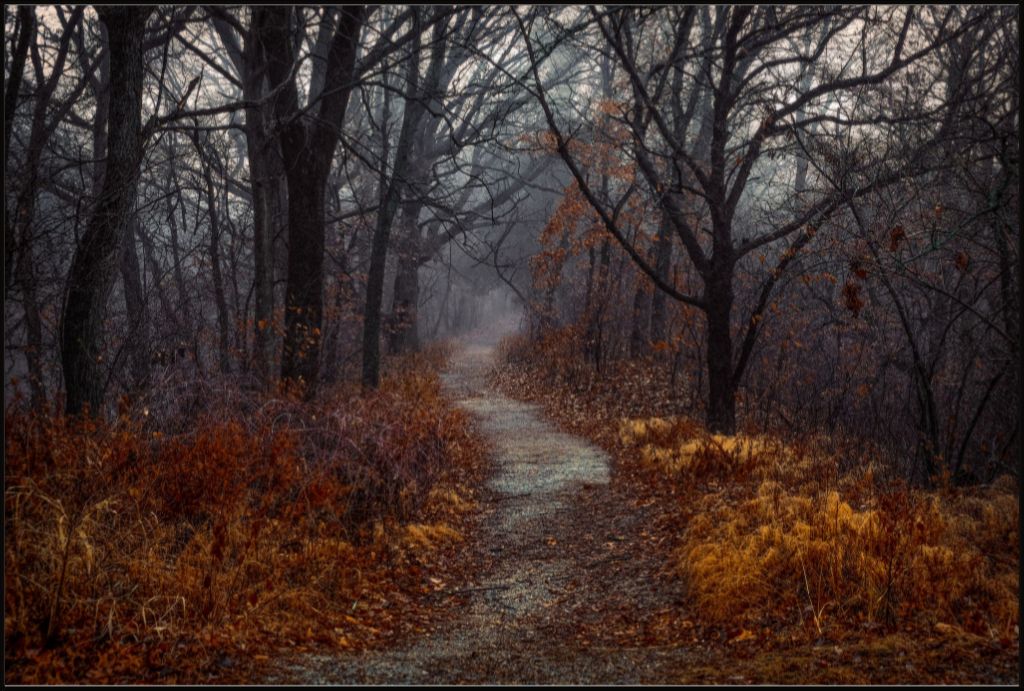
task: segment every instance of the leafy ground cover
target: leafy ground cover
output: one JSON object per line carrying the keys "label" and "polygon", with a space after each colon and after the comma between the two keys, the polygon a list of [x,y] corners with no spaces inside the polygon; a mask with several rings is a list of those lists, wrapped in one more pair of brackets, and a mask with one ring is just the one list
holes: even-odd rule
{"label": "leafy ground cover", "polygon": [[189,412],[166,415],[136,405],[111,422],[19,413],[11,406],[5,416],[5,638],[7,683],[248,681],[279,651],[368,648],[422,629],[430,616],[430,582],[449,577],[474,518],[474,492],[484,468],[484,447],[465,416],[442,395],[437,374],[447,354],[437,349],[426,356],[394,361],[380,390],[366,395],[351,386],[337,386],[310,403],[285,393],[260,394],[227,387],[197,392]]}

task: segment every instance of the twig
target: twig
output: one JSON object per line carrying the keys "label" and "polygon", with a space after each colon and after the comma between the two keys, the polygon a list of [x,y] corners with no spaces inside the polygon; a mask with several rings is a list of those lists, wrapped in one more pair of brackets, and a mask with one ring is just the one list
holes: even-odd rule
{"label": "twig", "polygon": [[456,595],[474,592],[500,590],[506,590],[512,586],[510,585],[497,585],[493,586],[483,586],[447,591],[438,591],[433,594],[438,595],[443,594],[446,595]]}

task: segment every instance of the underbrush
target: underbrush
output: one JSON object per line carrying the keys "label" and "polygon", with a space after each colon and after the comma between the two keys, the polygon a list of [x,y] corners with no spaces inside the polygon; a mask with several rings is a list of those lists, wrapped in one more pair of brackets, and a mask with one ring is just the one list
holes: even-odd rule
{"label": "underbrush", "polygon": [[750,628],[772,624],[802,624],[816,636],[840,634],[844,629],[909,626],[958,627],[969,633],[997,639],[1016,639],[1018,600],[1019,509],[1014,478],[1005,477],[987,488],[916,491],[895,480],[878,481],[871,463],[849,472],[840,472],[837,459],[816,449],[813,440],[789,444],[767,437],[708,435],[690,421],[656,419],[625,421],[620,430],[624,446],[634,449],[643,463],[652,464],[675,481],[695,489],[689,522],[676,553],[678,567],[702,616],[708,621]]}
{"label": "underbrush", "polygon": [[233,390],[212,398],[194,418],[161,418],[147,410],[126,412],[112,422],[6,411],[5,628],[7,682],[97,681],[158,678],[173,673],[171,680],[206,678],[219,650],[244,650],[258,639],[279,644],[308,641],[351,647],[380,633],[382,615],[369,609],[403,572],[414,573],[427,552],[460,541],[460,517],[473,507],[471,482],[481,468],[482,448],[466,417],[441,395],[438,378],[422,362],[396,367],[379,391],[366,395],[341,386],[312,403]]}
{"label": "underbrush", "polygon": [[945,484],[932,492],[906,486],[867,440],[808,433],[784,436],[750,431],[733,436],[711,435],[665,387],[664,379],[652,374],[655,363],[627,362],[610,365],[604,377],[575,373],[563,362],[572,356],[552,351],[552,344],[507,340],[500,351],[508,363],[497,378],[505,388],[542,401],[562,423],[604,445],[620,459],[620,471],[641,470],[654,486],[668,485],[665,512],[676,514],[672,568],[684,580],[690,605],[702,623],[728,631],[737,641],[760,637],[760,631],[786,632],[797,640],[839,639],[859,633],[925,632],[929,635],[974,636],[1009,644],[1018,638],[1019,501],[1016,478],[1004,477],[986,487],[965,488]]}

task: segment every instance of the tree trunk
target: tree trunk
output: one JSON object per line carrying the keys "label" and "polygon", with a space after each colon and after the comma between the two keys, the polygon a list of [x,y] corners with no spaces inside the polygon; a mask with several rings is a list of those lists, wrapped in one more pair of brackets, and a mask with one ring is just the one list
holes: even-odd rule
{"label": "tree trunk", "polygon": [[[258,377],[266,385],[271,380],[274,350],[273,312],[274,306],[273,283],[274,273],[273,250],[273,220],[279,215],[276,190],[280,181],[270,178],[273,168],[268,162],[276,142],[266,135],[264,127],[265,117],[260,107],[248,107],[245,111],[245,133],[253,208],[253,243],[255,268],[254,351],[254,362]],[[243,94],[246,100],[259,100],[263,95],[263,75],[250,65],[243,76]],[[251,40],[246,44],[247,56],[256,49],[257,41]],[[247,65],[256,60],[250,58]]]}
{"label": "tree trunk", "polygon": [[647,353],[650,334],[651,290],[646,284],[646,280],[639,271],[637,273],[632,312],[632,324],[630,340],[630,354],[632,358],[639,358]]}
{"label": "tree trunk", "polygon": [[327,175],[320,170],[305,167],[288,171],[289,204],[288,213],[289,242],[285,321],[285,335],[282,358],[281,378],[306,383],[311,394],[318,379],[321,336],[325,213],[324,206],[324,181]]}
{"label": "tree trunk", "polygon": [[[421,15],[418,9],[413,18],[413,42],[408,64],[405,98],[405,109],[391,177],[383,194],[372,244],[370,266],[368,271],[366,304],[364,316],[362,384],[370,388],[377,388],[380,378],[380,335],[384,272],[391,225],[403,194],[408,198],[409,181],[413,176],[411,157],[415,134],[426,111],[424,102],[436,89],[440,79],[445,47],[443,32],[446,22],[439,22],[435,25],[432,51],[422,88],[420,82]],[[383,186],[385,178],[382,171],[381,180]]]}
{"label": "tree trunk", "polygon": [[125,341],[131,368],[131,389],[140,390],[147,384],[149,373],[149,365],[148,354],[149,346],[148,325],[145,307],[139,262],[135,242],[137,219],[132,219],[121,257],[120,266],[127,317],[128,330],[125,336]]}
{"label": "tree trunk", "polygon": [[61,322],[61,359],[67,395],[65,408],[69,414],[80,414],[87,405],[93,414],[100,412],[104,385],[104,370],[101,353],[104,311],[115,276],[136,194],[141,154],[141,105],[144,68],[142,38],[150,8],[99,6],[97,11],[108,32],[110,50],[111,94],[107,159],[103,191],[73,258],[68,281],[68,292]]}
{"label": "tree trunk", "polygon": [[708,337],[706,354],[709,378],[709,400],[707,412],[707,425],[711,432],[728,435],[734,434],[736,429],[735,401],[736,383],[733,376],[732,359],[733,350],[730,324],[733,299],[732,266],[721,264],[712,268],[705,285],[706,313]]}
{"label": "tree trunk", "polygon": [[[671,223],[663,211],[655,249],[656,253],[655,268],[661,278],[667,282],[670,278],[672,253],[672,244]],[[654,342],[664,342],[668,340],[667,325],[667,297],[664,291],[655,289],[651,299],[650,330],[650,340]]]}
{"label": "tree trunk", "polygon": [[[35,21],[34,6],[23,5],[18,7],[19,32],[13,54],[10,75],[5,88],[4,119],[4,169],[6,177],[14,118],[29,44],[35,33]],[[5,215],[5,231],[4,254],[5,274],[3,288],[3,300],[6,305],[7,290],[13,278],[13,262],[15,254],[16,237],[13,225],[13,219]]]}
{"label": "tree trunk", "polygon": [[346,112],[355,72],[355,62],[365,7],[343,7],[328,53],[324,86],[316,104],[310,103],[309,112],[300,111],[294,66],[297,58],[291,36],[292,8],[261,6],[254,15],[253,28],[264,52],[274,104],[280,148],[286,172],[288,196],[288,252],[285,327],[286,331],[281,368],[281,379],[305,383],[307,397],[315,392],[319,371],[321,343],[323,268],[325,233],[325,188]]}
{"label": "tree trunk", "polygon": [[389,351],[393,354],[414,352],[419,349],[418,326],[418,305],[419,295],[418,270],[420,265],[418,216],[422,205],[418,200],[404,205],[400,223],[403,232],[403,236],[398,255],[397,270],[394,283],[392,310],[392,329],[389,335]]}
{"label": "tree trunk", "polygon": [[207,202],[210,225],[210,239],[209,252],[217,313],[218,333],[219,369],[224,374],[230,373],[229,343],[229,314],[225,297],[223,276],[220,264],[220,224],[216,207],[216,192],[209,164],[204,164],[204,174],[207,191]]}

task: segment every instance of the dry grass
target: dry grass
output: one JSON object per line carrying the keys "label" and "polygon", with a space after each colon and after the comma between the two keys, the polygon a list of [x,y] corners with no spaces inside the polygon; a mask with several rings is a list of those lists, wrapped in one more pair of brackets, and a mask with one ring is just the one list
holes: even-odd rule
{"label": "dry grass", "polygon": [[984,489],[912,490],[895,481],[879,482],[871,465],[841,474],[835,457],[816,452],[811,444],[785,444],[769,437],[708,435],[691,421],[654,418],[624,421],[620,428],[621,443],[634,449],[642,463],[658,468],[681,484],[705,490],[694,494],[691,516],[676,555],[678,572],[685,578],[701,615],[710,622],[753,628],[771,623],[802,624],[816,637],[858,627],[914,625],[960,628],[972,634],[998,639],[1015,638],[1018,621],[1019,504],[1014,479],[1006,477]]}
{"label": "dry grass", "polygon": [[395,370],[377,393],[362,395],[338,388],[313,405],[294,398],[247,395],[236,390],[212,401],[193,419],[154,420],[154,416],[125,414],[111,423],[24,414],[9,409],[6,415],[5,570],[6,681],[39,682],[153,678],[154,669],[170,666],[185,677],[218,647],[244,648],[253,641],[318,641],[346,646],[375,632],[375,622],[352,607],[388,586],[390,574],[417,560],[419,554],[458,541],[457,518],[472,507],[472,491],[464,481],[483,455],[466,417],[441,396],[437,378],[421,363]]}

